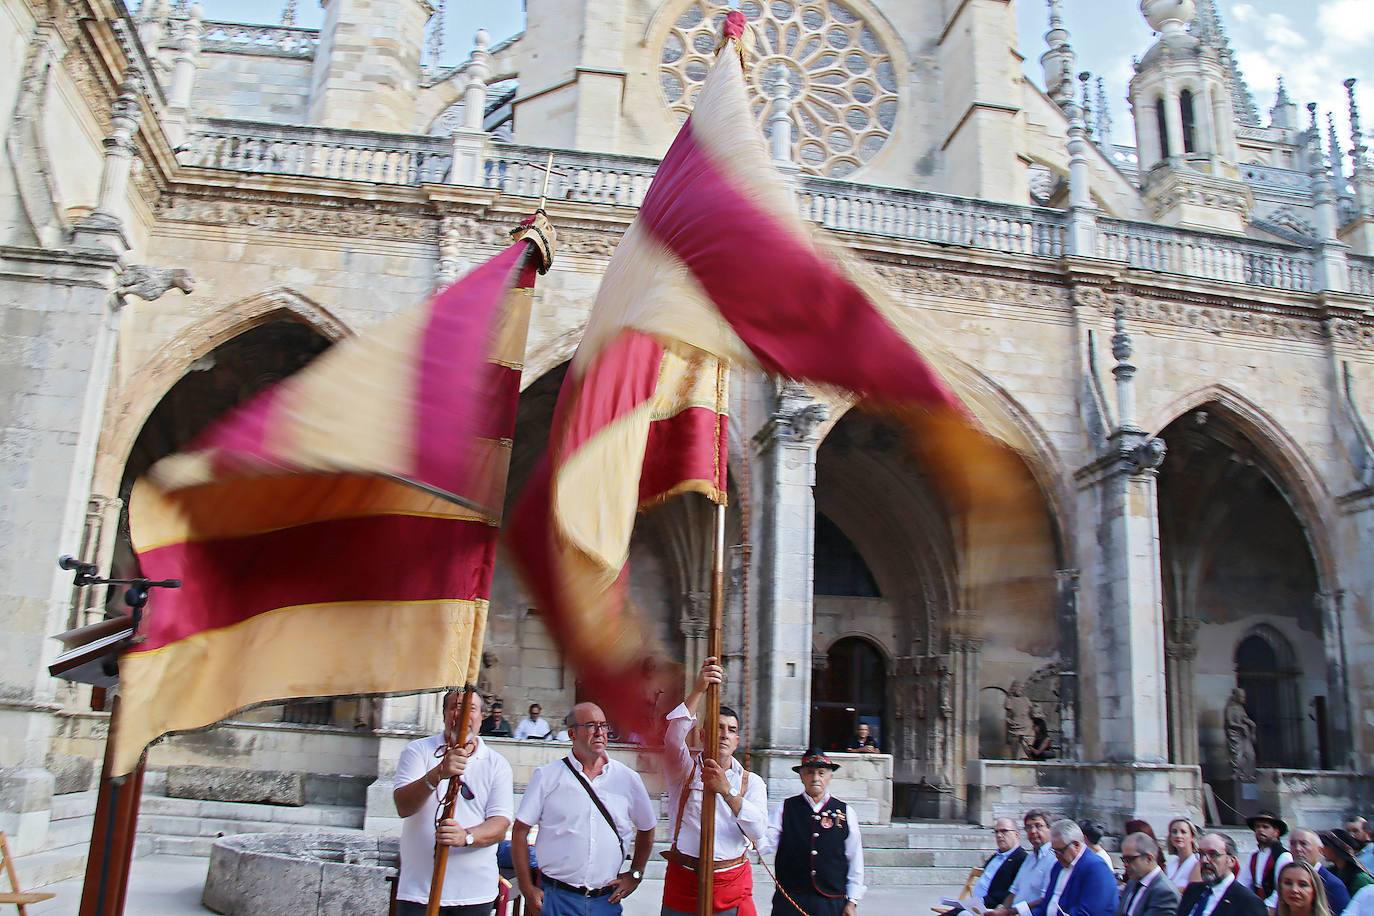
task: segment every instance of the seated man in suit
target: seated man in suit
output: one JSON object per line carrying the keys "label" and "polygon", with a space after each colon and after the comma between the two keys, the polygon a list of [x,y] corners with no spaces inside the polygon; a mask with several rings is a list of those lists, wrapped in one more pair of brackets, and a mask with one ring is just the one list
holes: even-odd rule
{"label": "seated man in suit", "polygon": [[1229,837],[1216,833],[1208,833],[1199,840],[1198,849],[1202,881],[1190,883],[1183,893],[1176,916],[1268,916],[1264,904],[1253,892],[1235,880],[1235,871],[1238,867],[1238,852],[1235,842]]}
{"label": "seated man in suit", "polygon": [[1081,829],[1074,821],[1065,819],[1056,822],[1050,826],[1050,844],[1057,861],[1051,870],[1045,898],[1033,911],[1033,916],[1113,916],[1118,902],[1117,884],[1111,868],[1099,857],[1088,849]]}
{"label": "seated man in suit", "polygon": [[994,821],[993,829],[996,851],[984,864],[982,874],[974,885],[968,898],[959,905],[945,912],[945,916],[955,916],[966,908],[976,913],[995,909],[1006,897],[1027,855],[1026,850],[1019,845],[1020,834],[1013,819],[1004,817]]}
{"label": "seated man in suit", "polygon": [[1160,848],[1156,840],[1145,833],[1132,833],[1122,841],[1121,856],[1128,881],[1122,893],[1114,916],[1175,916],[1180,898],[1178,889],[1164,874],[1159,864]]}

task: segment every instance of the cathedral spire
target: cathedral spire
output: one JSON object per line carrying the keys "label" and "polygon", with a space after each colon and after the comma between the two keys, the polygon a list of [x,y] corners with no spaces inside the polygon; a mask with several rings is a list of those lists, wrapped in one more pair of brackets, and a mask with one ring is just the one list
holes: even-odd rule
{"label": "cathedral spire", "polygon": [[1095,101],[1097,114],[1096,131],[1098,144],[1110,155],[1112,122],[1108,100],[1102,77],[1097,77],[1096,82],[1096,88]]}
{"label": "cathedral spire", "polygon": [[1270,109],[1271,121],[1271,126],[1279,128],[1292,130],[1297,128],[1297,106],[1288,95],[1282,74],[1278,78],[1278,85],[1276,93],[1274,106]]}
{"label": "cathedral spire", "polygon": [[1352,144],[1350,153],[1354,172],[1369,164],[1366,158],[1368,149],[1364,142],[1359,120],[1359,115],[1355,92],[1356,78],[1349,78],[1343,82],[1348,94]]}
{"label": "cathedral spire", "polygon": [[1074,77],[1076,56],[1070,43],[1070,34],[1063,22],[1061,0],[1047,0],[1049,19],[1049,27],[1044,37],[1048,49],[1040,56],[1047,94],[1064,111],[1074,103]]}
{"label": "cathedral spire", "polygon": [[1226,76],[1227,84],[1237,122],[1245,126],[1258,127],[1260,123],[1257,107],[1237,63],[1226,32],[1214,0],[1196,0],[1197,13],[1192,32],[1202,41],[1216,51]]}
{"label": "cathedral spire", "polygon": [[297,0],[286,0],[281,16],[280,26],[285,27],[295,27],[296,23],[297,5]]}
{"label": "cathedral spire", "polygon": [[430,32],[426,48],[429,66],[436,71],[440,68],[444,50],[444,39],[445,23],[444,19],[445,7],[445,0],[439,0],[434,4],[435,11],[430,24]]}
{"label": "cathedral spire", "polygon": [[1327,112],[1327,136],[1328,156],[1333,179],[1338,195],[1340,195],[1345,185],[1345,179],[1342,162],[1343,157],[1334,121],[1334,114]]}

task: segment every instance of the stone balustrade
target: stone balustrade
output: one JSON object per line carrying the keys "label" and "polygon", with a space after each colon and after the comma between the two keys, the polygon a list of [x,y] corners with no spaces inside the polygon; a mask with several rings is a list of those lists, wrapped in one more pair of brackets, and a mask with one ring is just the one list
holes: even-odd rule
{"label": "stone balustrade", "polygon": [[453,157],[447,138],[328,128],[304,127],[223,119],[204,119],[176,151],[179,164],[256,173],[288,175],[406,185],[443,181]]}
{"label": "stone balustrade", "polygon": [[[413,186],[448,181],[453,149],[448,137],[316,128],[222,119],[204,119],[178,149],[178,162],[186,166]],[[880,188],[803,175],[795,182],[800,215],[824,228],[1053,259],[1066,254],[1069,217],[1063,211],[990,202],[920,191]],[[1102,217],[1098,220],[1095,255],[1140,269],[1296,292],[1313,292],[1316,287],[1316,253],[1303,247]],[[554,150],[554,174],[547,185],[549,198],[638,208],[659,163],[649,158]],[[511,196],[538,197],[544,189],[546,150],[492,141],[487,144],[480,176],[481,185]],[[1351,292],[1374,296],[1374,259],[1351,258]]]}
{"label": "stone balustrade", "polygon": [[319,36],[318,30],[279,26],[253,25],[215,21],[204,22],[201,49],[205,51],[312,59],[315,54]]}
{"label": "stone balustrade", "polygon": [[1347,256],[1349,276],[1349,290],[1352,294],[1367,296],[1374,296],[1374,258],[1350,255]]}
{"label": "stone balustrade", "polygon": [[1098,227],[1098,257],[1124,261],[1131,267],[1270,288],[1306,292],[1314,290],[1315,259],[1309,249],[1235,237],[1188,231],[1102,218]]}
{"label": "stone balustrade", "polygon": [[801,180],[798,192],[802,216],[828,229],[893,236],[950,245],[1056,258],[1063,255],[1067,223],[1061,211],[1001,204],[929,193],[869,187],[809,177]]}

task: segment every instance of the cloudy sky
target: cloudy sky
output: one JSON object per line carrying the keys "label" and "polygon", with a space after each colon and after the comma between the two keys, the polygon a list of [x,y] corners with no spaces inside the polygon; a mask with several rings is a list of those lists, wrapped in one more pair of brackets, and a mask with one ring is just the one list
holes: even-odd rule
{"label": "cloudy sky", "polygon": [[[1374,132],[1374,0],[1215,0],[1243,73],[1265,124],[1280,74],[1298,105],[1318,101],[1325,125],[1325,111],[1335,111],[1337,128],[1343,148],[1349,146],[1348,108],[1342,81],[1349,76],[1359,79],[1357,90],[1365,133]],[[1154,39],[1134,0],[1064,0],[1065,16],[1081,69],[1103,77],[1113,112],[1113,139],[1119,143],[1134,143],[1125,100],[1133,56],[1143,55]],[[523,28],[523,0],[447,0],[446,59],[459,62],[471,46],[471,36],[477,27],[485,27],[497,41]],[[1038,84],[1042,83],[1038,59],[1044,48],[1045,0],[1017,0],[1021,52],[1027,59],[1026,70]],[[201,0],[208,19],[277,22],[282,0]],[[299,25],[315,28],[323,15],[317,1],[299,1]]]}

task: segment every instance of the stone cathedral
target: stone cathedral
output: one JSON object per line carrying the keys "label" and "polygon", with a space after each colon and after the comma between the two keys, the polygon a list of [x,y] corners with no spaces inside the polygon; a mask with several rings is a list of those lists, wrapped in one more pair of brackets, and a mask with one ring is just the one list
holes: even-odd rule
{"label": "stone cathedral", "polygon": [[[1374,801],[1374,669],[1374,166],[1350,83],[1348,113],[1310,111],[1281,88],[1266,112],[1238,71],[1214,0],[1139,0],[1155,42],[1141,49],[1127,90],[1134,123],[1111,134],[1102,97],[1077,71],[1071,21],[1049,0],[1043,47],[1018,48],[1013,0],[741,0],[759,45],[748,71],[761,131],[805,218],[871,268],[980,388],[987,421],[1020,429],[1054,540],[1053,596],[1040,607],[960,607],[960,540],[899,431],[830,392],[738,373],[732,383],[726,700],[741,710],[753,767],[789,793],[793,757],[810,743],[837,750],[866,722],[885,752],[853,767],[865,822],[929,816],[984,824],[1037,803],[1076,816],[1229,816],[1248,803],[1329,820]],[[274,27],[207,20],[199,6],[158,0],[0,0],[3,166],[0,170],[0,500],[0,827],[25,857],[57,856],[85,841],[61,829],[65,800],[96,784],[107,720],[85,690],[48,676],[57,634],[120,610],[119,593],[74,588],[55,558],[72,553],[118,575],[136,572],[124,508],[134,479],[225,411],[331,346],[424,299],[496,250],[545,189],[560,241],[554,268],[537,286],[510,476],[511,501],[536,462],[602,271],[705,77],[723,9],[705,0],[527,0],[525,30],[499,43],[479,31],[461,64],[440,66],[443,8],[425,0],[324,0],[321,29],[297,28],[293,1]],[[218,773],[217,797],[334,796],[364,810],[368,829],[394,829],[389,780],[401,745],[438,724],[437,702],[430,696],[289,701],[153,747],[147,791]],[[682,498],[640,518],[630,559],[633,599],[689,671],[703,656],[711,556],[707,506]],[[481,688],[517,720],[532,701],[554,720],[580,693],[512,572],[497,566]],[[1027,761],[1021,744],[1038,718],[1052,740],[1053,761]]]}

